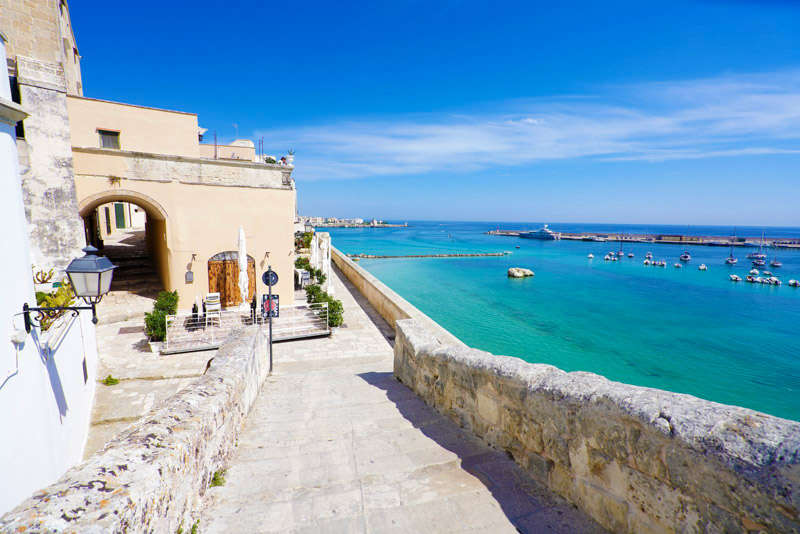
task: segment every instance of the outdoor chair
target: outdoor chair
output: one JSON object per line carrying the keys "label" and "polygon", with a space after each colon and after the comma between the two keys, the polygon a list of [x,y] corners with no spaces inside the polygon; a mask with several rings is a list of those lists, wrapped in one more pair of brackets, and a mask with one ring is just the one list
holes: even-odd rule
{"label": "outdoor chair", "polygon": [[211,319],[216,318],[221,327],[221,308],[220,293],[218,292],[207,294],[205,305],[206,312],[205,315],[205,326],[208,327],[209,321]]}

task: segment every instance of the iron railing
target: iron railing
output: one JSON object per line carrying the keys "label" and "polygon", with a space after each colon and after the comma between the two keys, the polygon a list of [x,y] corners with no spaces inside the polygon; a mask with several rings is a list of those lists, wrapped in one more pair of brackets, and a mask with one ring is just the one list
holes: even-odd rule
{"label": "iron railing", "polygon": [[[166,317],[166,335],[162,348],[163,353],[185,352],[218,348],[234,328],[256,324],[266,327],[268,320],[259,313],[245,312],[233,308],[214,313],[199,314],[184,310]],[[273,341],[279,341],[327,335],[331,333],[328,318],[328,302],[310,304],[302,304],[280,307],[280,317],[273,317]]]}

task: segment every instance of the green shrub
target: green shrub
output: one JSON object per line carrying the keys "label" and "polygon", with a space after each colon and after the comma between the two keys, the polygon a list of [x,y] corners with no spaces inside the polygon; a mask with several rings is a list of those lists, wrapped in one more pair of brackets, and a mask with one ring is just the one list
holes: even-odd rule
{"label": "green shrub", "polygon": [[163,291],[158,294],[158,296],[153,306],[153,311],[149,313],[145,313],[145,331],[149,338],[154,341],[163,341],[166,336],[166,315],[174,315],[177,311],[178,303],[179,299],[177,291],[169,292]]}
{"label": "green shrub", "polygon": [[37,306],[42,306],[42,305],[46,300],[49,294],[44,292],[38,292],[38,290],[35,294],[37,303]]}
{"label": "green shrub", "polygon": [[166,336],[166,318],[167,314],[163,311],[154,309],[154,311],[149,313],[145,313],[145,330],[148,337],[153,341],[163,341]]}
{"label": "green shrub", "polygon": [[343,323],[343,313],[344,309],[341,301],[332,297],[329,297],[328,304],[328,319],[330,327],[340,327]]}
{"label": "green shrub", "polygon": [[179,298],[177,291],[169,292],[163,291],[158,294],[156,302],[154,304],[154,311],[163,311],[168,315],[174,315],[177,311]]}
{"label": "green shrub", "polygon": [[299,269],[310,270],[311,268],[309,259],[304,257],[298,257],[295,261],[295,268]]}
{"label": "green shrub", "polygon": [[319,302],[320,296],[323,292],[320,286],[316,285],[310,285],[305,288],[307,300],[310,303],[315,303]]}

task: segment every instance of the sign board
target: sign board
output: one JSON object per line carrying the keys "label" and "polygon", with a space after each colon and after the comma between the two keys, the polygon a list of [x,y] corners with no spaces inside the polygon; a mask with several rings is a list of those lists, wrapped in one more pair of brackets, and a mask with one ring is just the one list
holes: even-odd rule
{"label": "sign board", "polygon": [[278,276],[276,272],[269,270],[264,272],[262,276],[262,280],[265,285],[270,286],[275,286],[278,282]]}
{"label": "sign board", "polygon": [[279,317],[279,295],[262,295],[261,312],[263,318],[274,317]]}

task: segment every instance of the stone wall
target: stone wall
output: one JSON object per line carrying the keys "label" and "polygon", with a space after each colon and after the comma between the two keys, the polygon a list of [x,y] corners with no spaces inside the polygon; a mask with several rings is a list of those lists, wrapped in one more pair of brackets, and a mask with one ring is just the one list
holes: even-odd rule
{"label": "stone wall", "polygon": [[177,182],[188,184],[258,188],[291,189],[295,186],[291,177],[292,167],[257,163],[246,161],[210,159],[89,147],[73,147],[76,173],[79,177],[101,177],[105,179],[112,175],[128,180],[166,182]]}
{"label": "stone wall", "polygon": [[0,519],[0,532],[78,532],[85,533],[132,532],[174,533],[182,526],[185,533],[199,516],[203,496],[215,471],[224,467],[234,448],[238,434],[268,372],[265,335],[257,326],[235,330],[217,353],[208,371],[184,390],[167,400],[110,442],[97,454],[69,471],[55,484],[36,493]]}
{"label": "stone wall", "polygon": [[24,122],[25,140],[18,139],[21,177],[26,217],[28,222],[32,260],[37,270],[53,268],[58,271],[66,267],[73,258],[82,255],[81,249],[86,245],[82,220],[78,215],[66,98],[66,89],[63,72],[60,66],[17,56],[17,68],[21,100],[30,115]]}
{"label": "stone wall", "polygon": [[495,446],[505,450],[535,478],[566,498],[612,532],[799,532],[800,525],[800,424],[749,410],[705,401],[691,396],[613,382],[588,372],[567,373],[549,365],[534,364],[465,347],[444,346],[413,320],[397,320],[394,365],[395,375],[430,405]]}
{"label": "stone wall", "polygon": [[376,310],[390,326],[394,327],[397,320],[413,318],[439,341],[445,344],[457,346],[465,346],[461,341],[373,276],[335,248],[331,247],[333,262]]}

